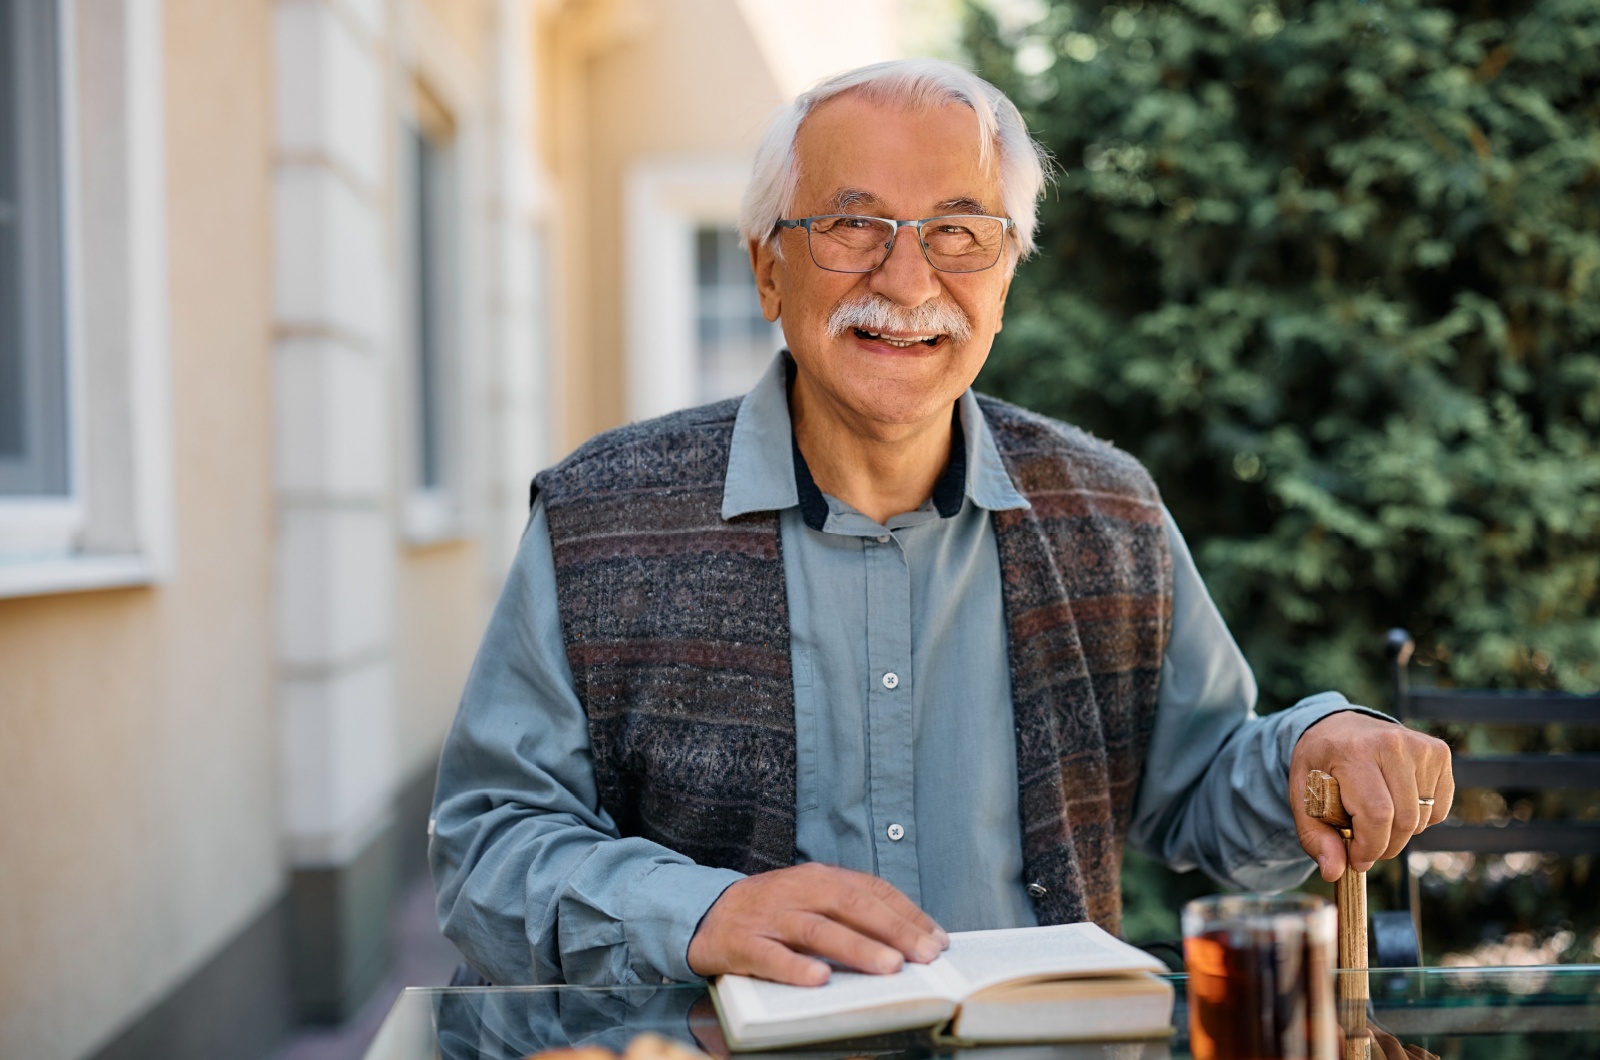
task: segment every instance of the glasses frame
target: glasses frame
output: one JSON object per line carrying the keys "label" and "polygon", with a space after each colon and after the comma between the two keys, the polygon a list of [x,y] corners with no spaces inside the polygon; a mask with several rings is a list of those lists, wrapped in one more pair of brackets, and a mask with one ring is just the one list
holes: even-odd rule
{"label": "glasses frame", "polygon": [[[775,231],[786,229],[804,229],[806,233],[808,254],[816,267],[836,273],[855,275],[864,275],[875,271],[887,263],[901,228],[914,228],[919,246],[928,265],[939,272],[958,275],[967,275],[990,270],[999,264],[1005,253],[1003,242],[994,262],[980,269],[960,270],[941,268],[932,261],[922,234],[923,227],[929,224],[954,218],[982,218],[1002,222],[1002,240],[1014,230],[1016,222],[1010,218],[973,213],[949,214],[913,220],[902,220],[858,214],[836,213],[792,219],[781,219],[775,222]],[[811,243],[811,226],[814,222],[850,218],[879,222],[892,226],[882,261],[870,269],[848,270],[822,266],[816,259]]]}

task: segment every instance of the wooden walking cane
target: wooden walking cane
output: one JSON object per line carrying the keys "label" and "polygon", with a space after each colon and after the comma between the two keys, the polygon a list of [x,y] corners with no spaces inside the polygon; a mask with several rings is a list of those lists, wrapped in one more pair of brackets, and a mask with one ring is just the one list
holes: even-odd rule
{"label": "wooden walking cane", "polygon": [[1367,1060],[1370,1056],[1370,1037],[1367,1033],[1366,1011],[1369,994],[1367,949],[1368,941],[1366,890],[1366,873],[1355,870],[1348,854],[1352,833],[1352,819],[1343,808],[1337,779],[1321,770],[1310,770],[1305,794],[1307,815],[1338,828],[1345,841],[1346,867],[1337,884],[1336,895],[1338,926],[1338,969],[1350,973],[1338,976],[1338,1017],[1345,1036],[1343,1060]]}

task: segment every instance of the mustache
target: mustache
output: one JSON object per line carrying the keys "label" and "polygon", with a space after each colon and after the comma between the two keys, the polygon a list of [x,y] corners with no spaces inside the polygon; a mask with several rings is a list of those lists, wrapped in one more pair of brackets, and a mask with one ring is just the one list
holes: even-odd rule
{"label": "mustache", "polygon": [[829,337],[837,337],[854,328],[881,333],[887,331],[918,334],[944,334],[957,345],[971,339],[972,326],[968,317],[956,304],[944,298],[935,299],[912,308],[906,308],[879,294],[868,294],[837,304],[828,318],[826,329]]}

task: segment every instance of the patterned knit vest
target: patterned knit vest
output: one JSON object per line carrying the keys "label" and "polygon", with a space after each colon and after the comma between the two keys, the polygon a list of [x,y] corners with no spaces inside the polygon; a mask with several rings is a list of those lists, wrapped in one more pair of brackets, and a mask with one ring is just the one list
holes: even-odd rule
{"label": "patterned knit vest", "polygon": [[[786,588],[776,512],[721,519],[720,508],[737,401],[727,401],[600,435],[535,481],[547,509],[565,644],[579,700],[586,710],[600,798],[624,836],[644,836],[702,863],[752,873],[795,863],[796,744]],[[1171,626],[1171,566],[1156,489],[1136,460],[1079,430],[994,400],[979,400],[1009,475],[1032,509],[994,512],[1008,639],[1025,880],[1040,924],[1093,920],[1114,933],[1119,930],[1121,849],[1154,717],[1159,670]]]}

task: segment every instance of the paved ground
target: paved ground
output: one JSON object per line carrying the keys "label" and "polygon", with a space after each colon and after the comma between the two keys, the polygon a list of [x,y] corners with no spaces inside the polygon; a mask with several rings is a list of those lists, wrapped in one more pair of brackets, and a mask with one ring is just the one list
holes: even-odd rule
{"label": "paved ground", "polygon": [[398,902],[391,929],[395,951],[389,972],[370,1000],[344,1023],[336,1026],[306,1027],[292,1036],[274,1055],[272,1060],[359,1060],[400,991],[405,986],[446,986],[461,959],[454,946],[438,933],[433,910],[434,895],[430,879],[422,875]]}

